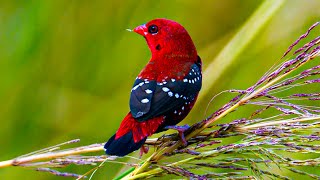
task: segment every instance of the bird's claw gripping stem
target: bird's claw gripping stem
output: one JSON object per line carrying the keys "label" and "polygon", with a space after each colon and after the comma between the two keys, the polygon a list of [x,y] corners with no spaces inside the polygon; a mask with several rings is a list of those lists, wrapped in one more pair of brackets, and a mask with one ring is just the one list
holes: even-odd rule
{"label": "bird's claw gripping stem", "polygon": [[177,125],[171,126],[166,126],[165,129],[173,129],[178,131],[180,138],[183,143],[184,146],[187,146],[187,142],[184,135],[184,132],[190,128],[190,126],[186,124],[187,125],[179,126],[175,126]]}
{"label": "bird's claw gripping stem", "polygon": [[149,147],[145,145],[142,145],[140,149],[139,156],[140,154],[140,158],[144,155],[142,154],[147,154],[149,150]]}

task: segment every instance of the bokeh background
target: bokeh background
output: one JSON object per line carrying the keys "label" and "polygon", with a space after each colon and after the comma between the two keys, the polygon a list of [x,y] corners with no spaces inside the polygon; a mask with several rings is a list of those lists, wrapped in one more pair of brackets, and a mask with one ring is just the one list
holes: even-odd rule
{"label": "bokeh background", "polygon": [[[104,142],[116,131],[120,122],[129,110],[128,101],[131,87],[136,76],[149,59],[150,52],[143,38],[136,34],[124,30],[136,26],[158,17],[173,19],[181,23],[189,32],[203,60],[204,69],[213,61],[215,57],[263,1],[255,0],[204,0],[200,1],[184,0],[141,1],[95,0],[88,1],[80,0],[65,1],[61,0],[39,0],[25,1],[14,0],[10,1],[1,1],[0,10],[0,137],[0,160],[6,160],[30,152],[73,139],[81,138],[81,145]],[[219,79],[210,89],[210,93],[204,94],[184,123],[190,123],[203,119],[210,98],[222,90],[231,89],[244,89],[250,86],[280,58],[288,46],[310,26],[320,19],[320,0],[289,0],[280,8],[233,64],[221,75]],[[45,173],[21,168],[9,167],[0,170],[0,179],[64,179]],[[101,179],[115,175],[123,166],[116,164],[108,164],[98,171],[94,179]],[[209,109],[210,113],[229,99],[223,96],[216,99]],[[85,173],[90,167],[72,166],[62,171]]]}

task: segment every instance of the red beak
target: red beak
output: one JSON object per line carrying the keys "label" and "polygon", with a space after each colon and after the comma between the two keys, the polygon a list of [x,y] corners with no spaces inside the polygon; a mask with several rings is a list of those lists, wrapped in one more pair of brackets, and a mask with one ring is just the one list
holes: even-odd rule
{"label": "red beak", "polygon": [[143,36],[145,36],[147,33],[147,28],[145,24],[141,25],[135,28],[134,29],[133,31]]}

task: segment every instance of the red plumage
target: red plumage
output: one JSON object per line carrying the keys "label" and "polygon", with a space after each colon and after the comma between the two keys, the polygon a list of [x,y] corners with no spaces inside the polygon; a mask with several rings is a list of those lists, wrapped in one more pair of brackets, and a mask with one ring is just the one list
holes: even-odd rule
{"label": "red plumage", "polygon": [[123,156],[141,147],[145,141],[147,137],[157,132],[163,131],[165,127],[175,125],[187,116],[196,101],[199,90],[200,91],[202,83],[201,62],[191,38],[185,29],[179,24],[171,20],[163,19],[156,19],[137,27],[133,30],[145,38],[152,54],[151,59],[138,76],[131,91],[130,102],[130,111],[124,119],[115,135],[109,139],[105,146],[106,154]]}
{"label": "red plumage", "polygon": [[[145,38],[150,49],[152,54],[150,61],[140,73],[138,77],[139,78],[153,79],[159,82],[165,79],[174,78],[178,79],[182,79],[186,75],[190,69],[191,65],[197,61],[197,52],[195,47],[191,38],[185,29],[181,25],[176,22],[170,20],[162,19],[156,19],[151,21],[144,25],[138,26],[133,30]],[[152,25],[156,25],[158,28],[158,33],[154,35],[150,33],[145,34],[147,27],[150,27]]]}
{"label": "red plumage", "polygon": [[151,135],[155,133],[157,129],[163,122],[163,117],[157,117],[146,121],[140,122],[133,118],[131,113],[128,113],[121,123],[119,128],[115,136],[115,140],[119,139],[121,137],[126,134],[130,131],[132,131],[133,137],[134,142],[138,142],[142,140],[146,137]]}

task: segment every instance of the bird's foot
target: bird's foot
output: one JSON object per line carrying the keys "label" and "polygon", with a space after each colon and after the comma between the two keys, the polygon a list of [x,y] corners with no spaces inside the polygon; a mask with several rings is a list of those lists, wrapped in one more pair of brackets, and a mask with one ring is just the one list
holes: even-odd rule
{"label": "bird's foot", "polygon": [[190,128],[190,126],[186,124],[187,125],[179,126],[175,126],[177,125],[171,126],[166,126],[165,129],[173,129],[178,131],[180,138],[183,143],[184,146],[187,146],[187,142],[184,135],[184,132]]}
{"label": "bird's foot", "polygon": [[142,145],[140,149],[139,156],[140,154],[140,158],[144,155],[142,154],[147,154],[149,150],[149,147],[145,145]]}

